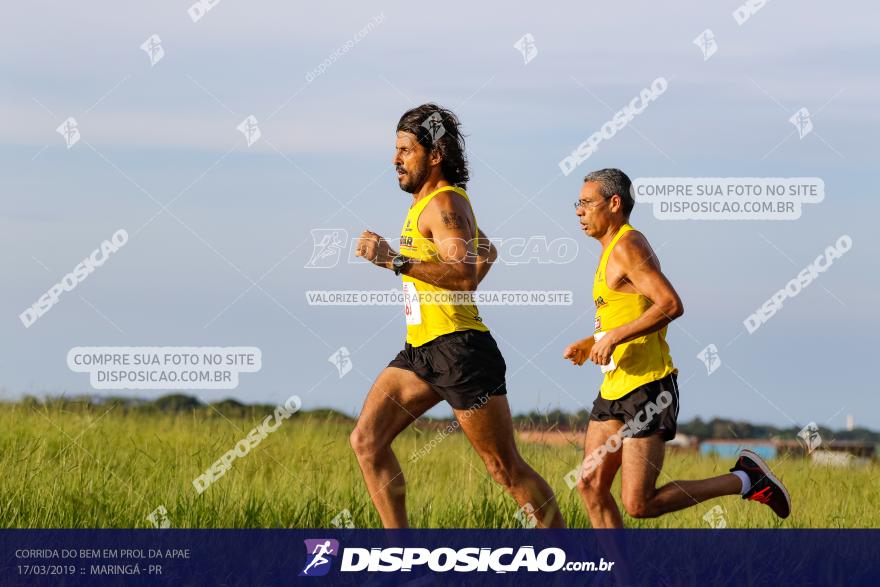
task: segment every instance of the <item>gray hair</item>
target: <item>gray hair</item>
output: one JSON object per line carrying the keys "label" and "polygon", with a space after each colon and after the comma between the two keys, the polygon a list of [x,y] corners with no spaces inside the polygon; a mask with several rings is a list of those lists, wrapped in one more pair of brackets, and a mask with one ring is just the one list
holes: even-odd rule
{"label": "gray hair", "polygon": [[585,176],[584,182],[595,182],[599,184],[599,191],[603,198],[608,199],[615,195],[619,195],[621,199],[624,216],[628,220],[635,203],[632,193],[632,183],[629,177],[621,170],[614,168],[607,168],[591,172]]}

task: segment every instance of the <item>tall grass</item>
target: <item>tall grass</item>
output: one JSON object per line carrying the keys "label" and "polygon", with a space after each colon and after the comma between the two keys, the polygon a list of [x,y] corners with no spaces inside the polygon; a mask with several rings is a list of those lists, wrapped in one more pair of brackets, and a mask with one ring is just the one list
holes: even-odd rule
{"label": "tall grass", "polygon": [[[339,511],[350,510],[356,527],[381,527],[348,444],[351,423],[308,414],[295,414],[199,496],[191,481],[240,440],[259,421],[241,417],[227,418],[215,413],[143,414],[105,407],[66,410],[38,405],[0,404],[0,516],[2,527],[151,527],[146,516],[163,504],[173,527],[327,527]],[[793,515],[782,522],[765,506],[731,497],[713,501],[655,519],[624,519],[629,527],[707,527],[702,517],[716,503],[723,506],[729,527],[880,527],[879,466],[845,470],[812,466],[807,460],[793,459],[770,462],[792,494]],[[515,504],[491,479],[461,433],[451,434],[415,463],[407,460],[435,436],[437,430],[414,427],[403,434],[394,444],[407,481],[410,519],[413,527],[518,527]],[[579,448],[521,444],[522,455],[552,485],[569,526],[590,526],[577,492],[568,489],[563,476],[580,462]],[[706,477],[727,472],[729,461],[689,454],[669,453],[659,482]],[[619,496],[619,479],[613,491]]]}

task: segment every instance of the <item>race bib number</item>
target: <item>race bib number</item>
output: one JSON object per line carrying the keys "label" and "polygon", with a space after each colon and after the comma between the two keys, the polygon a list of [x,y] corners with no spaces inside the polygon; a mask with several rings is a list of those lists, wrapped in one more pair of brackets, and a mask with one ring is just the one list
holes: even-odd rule
{"label": "race bib number", "polygon": [[405,317],[407,325],[417,325],[421,324],[421,317],[419,295],[414,283],[404,281],[403,285],[405,309]]}
{"label": "race bib number", "polygon": [[[616,368],[615,361],[612,355],[608,364],[606,365],[600,365],[600,369],[603,374],[611,371]],[[594,340],[597,342],[605,336],[606,332],[596,332],[594,335]]]}

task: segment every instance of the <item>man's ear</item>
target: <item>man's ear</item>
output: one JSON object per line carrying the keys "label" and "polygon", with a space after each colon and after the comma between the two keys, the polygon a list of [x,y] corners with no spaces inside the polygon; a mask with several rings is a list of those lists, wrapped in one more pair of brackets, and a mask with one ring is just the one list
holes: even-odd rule
{"label": "man's ear", "polygon": [[610,199],[609,206],[612,212],[617,212],[618,210],[622,210],[622,198],[618,194],[614,194]]}
{"label": "man's ear", "polygon": [[442,155],[438,148],[433,148],[429,154],[429,161],[430,165],[439,165],[442,161]]}

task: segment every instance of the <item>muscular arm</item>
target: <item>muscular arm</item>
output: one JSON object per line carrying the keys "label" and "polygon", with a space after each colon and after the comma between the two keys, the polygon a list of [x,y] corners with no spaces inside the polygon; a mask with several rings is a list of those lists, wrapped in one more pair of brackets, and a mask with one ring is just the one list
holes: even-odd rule
{"label": "muscular arm", "polygon": [[[659,263],[646,238],[639,233],[632,232],[620,239],[612,252],[609,262],[620,281],[613,289],[644,295],[653,303],[637,319],[608,331],[598,342],[591,336],[571,344],[563,351],[563,357],[579,367],[588,359],[597,364],[607,365],[616,346],[661,329],[673,320],[683,314],[683,305],[676,291],[661,271]],[[609,275],[606,268],[606,280]]]}
{"label": "muscular arm", "polygon": [[653,303],[643,314],[633,321],[612,330],[609,334],[615,344],[620,344],[659,330],[683,314],[683,305],[676,291],[660,269],[659,263],[649,244],[643,235],[635,233],[620,240],[612,253],[615,263],[620,270],[629,289],[648,298]]}
{"label": "muscular arm", "polygon": [[[473,291],[488,272],[497,257],[497,251],[485,234],[480,231],[476,254],[473,250],[474,221],[468,201],[454,193],[440,193],[426,207],[419,220],[419,232],[432,240],[438,249],[438,259],[434,261],[413,261],[408,266],[406,274],[420,280],[445,289],[460,291]],[[396,254],[387,241],[375,232],[366,230],[361,234],[356,247],[356,256],[363,257],[378,266],[392,269],[392,260]]]}
{"label": "muscular arm", "polygon": [[444,289],[463,291],[473,291],[488,269],[488,263],[481,263],[478,255],[474,255],[471,242],[474,232],[474,221],[470,207],[465,199],[454,193],[446,192],[436,195],[422,213],[419,223],[419,229],[422,234],[432,239],[438,250],[439,261],[425,261],[412,263],[405,274]]}

